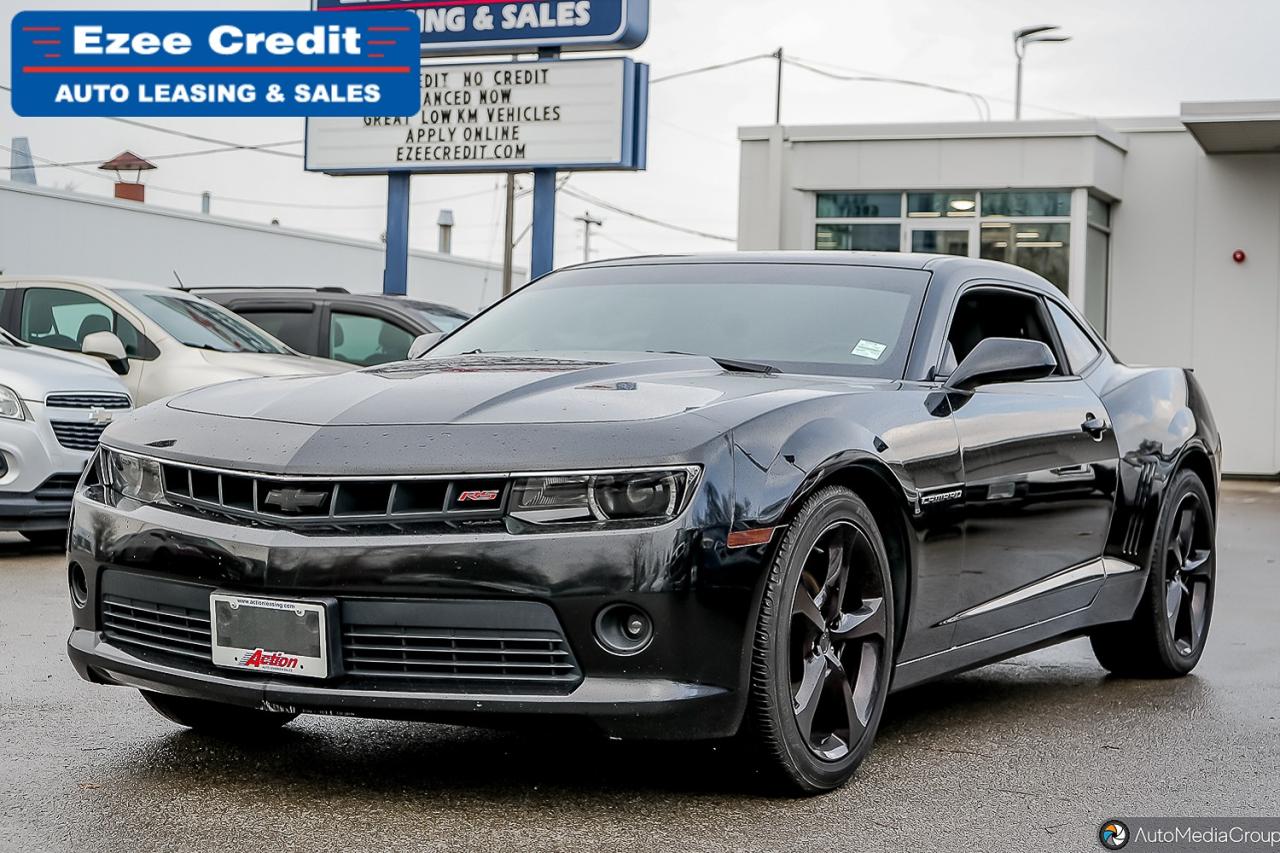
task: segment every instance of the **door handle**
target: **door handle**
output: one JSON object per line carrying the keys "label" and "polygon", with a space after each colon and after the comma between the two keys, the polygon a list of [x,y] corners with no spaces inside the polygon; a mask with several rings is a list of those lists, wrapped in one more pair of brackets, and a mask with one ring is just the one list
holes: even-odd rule
{"label": "door handle", "polygon": [[1109,427],[1106,421],[1096,416],[1092,413],[1088,413],[1085,420],[1081,425],[1082,431],[1086,433],[1096,440],[1101,440]]}

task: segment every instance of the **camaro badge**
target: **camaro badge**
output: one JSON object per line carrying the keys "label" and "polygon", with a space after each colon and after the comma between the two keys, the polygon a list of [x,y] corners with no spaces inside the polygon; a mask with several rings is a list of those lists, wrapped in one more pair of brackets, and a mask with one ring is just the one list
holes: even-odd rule
{"label": "camaro badge", "polygon": [[271,490],[266,497],[264,503],[268,505],[278,507],[281,511],[289,513],[297,513],[307,509],[314,509],[322,506],[328,499],[328,493],[323,491],[315,492],[298,489]]}
{"label": "camaro badge", "polygon": [[964,494],[962,488],[957,488],[926,495],[921,495],[919,499],[919,503],[921,507],[930,506],[962,499]]}

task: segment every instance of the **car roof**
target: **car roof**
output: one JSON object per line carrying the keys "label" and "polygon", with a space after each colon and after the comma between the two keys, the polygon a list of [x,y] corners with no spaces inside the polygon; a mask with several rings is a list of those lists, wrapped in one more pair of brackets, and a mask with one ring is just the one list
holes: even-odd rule
{"label": "car roof", "polygon": [[279,285],[271,286],[235,285],[231,286],[202,286],[194,289],[198,295],[241,296],[258,296],[276,299],[292,297],[303,298],[312,297],[375,304],[397,304],[428,307],[465,316],[466,312],[448,305],[414,297],[373,293],[353,293],[340,287],[315,287]]}
{"label": "car roof", "polygon": [[722,264],[760,264],[893,268],[926,271],[939,278],[966,280],[984,278],[1021,284],[1063,297],[1061,291],[1043,278],[1023,268],[998,261],[947,255],[914,253],[825,251],[750,251],[642,256],[594,261],[565,269],[603,269],[633,266]]}
{"label": "car roof", "polygon": [[159,285],[152,283],[103,277],[54,274],[28,275],[10,275],[0,276],[0,287],[22,284],[26,285],[44,283],[84,285],[110,291],[127,290],[140,290],[180,294],[189,292],[174,286]]}

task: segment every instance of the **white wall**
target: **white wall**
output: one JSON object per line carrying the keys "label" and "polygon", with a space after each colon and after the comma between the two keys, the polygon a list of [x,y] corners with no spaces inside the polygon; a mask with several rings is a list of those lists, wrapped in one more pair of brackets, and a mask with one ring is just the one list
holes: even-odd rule
{"label": "white wall", "polygon": [[[173,285],[175,268],[189,287],[218,284],[340,286],[355,292],[381,291],[384,262],[383,245],[276,227],[266,226],[0,181],[0,269],[9,274],[80,274]],[[474,312],[500,297],[501,265],[433,253],[413,252],[409,260],[409,294]],[[516,270],[516,282],[526,281],[526,271]]]}

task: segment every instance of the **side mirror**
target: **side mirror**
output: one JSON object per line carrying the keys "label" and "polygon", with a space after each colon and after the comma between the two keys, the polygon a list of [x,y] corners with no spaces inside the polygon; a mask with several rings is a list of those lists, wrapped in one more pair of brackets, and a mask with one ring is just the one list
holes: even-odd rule
{"label": "side mirror", "polygon": [[948,379],[945,387],[950,390],[967,392],[986,384],[1032,380],[1050,376],[1057,369],[1057,361],[1049,347],[1040,341],[1006,338],[988,338],[979,342],[958,366]]}
{"label": "side mirror", "polygon": [[110,332],[95,332],[86,337],[80,349],[84,354],[104,359],[118,374],[123,375],[128,372],[128,363],[125,348],[118,336]]}
{"label": "side mirror", "polygon": [[421,335],[414,340],[408,351],[407,358],[411,360],[416,359],[423,355],[429,351],[447,336],[443,333],[432,333]]}

